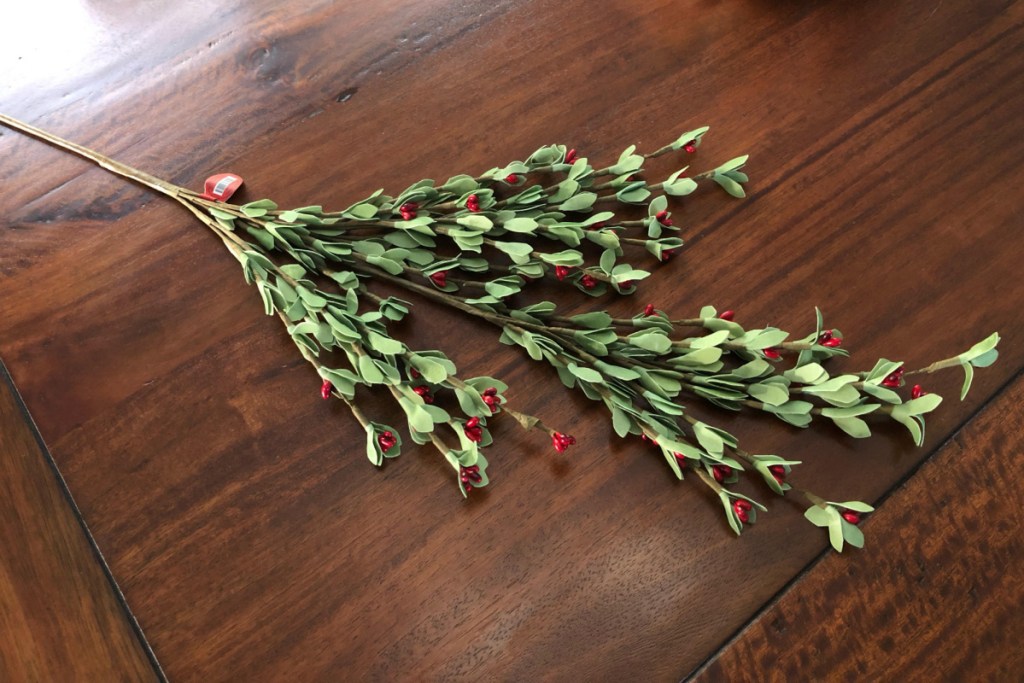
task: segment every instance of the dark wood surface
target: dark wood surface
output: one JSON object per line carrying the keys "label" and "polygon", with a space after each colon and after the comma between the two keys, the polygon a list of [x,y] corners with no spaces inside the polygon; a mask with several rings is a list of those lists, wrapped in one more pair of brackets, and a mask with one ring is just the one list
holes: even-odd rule
{"label": "dark wood surface", "polygon": [[864,526],[874,540],[871,550],[852,564],[837,556],[828,556],[767,610],[694,679],[707,682],[749,680],[755,671],[759,680],[916,680],[926,676],[930,680],[1018,680],[1024,665],[1024,649],[1019,646],[1018,629],[1024,608],[1024,574],[1019,565],[1024,552],[1024,489],[1018,484],[1024,475],[1024,461],[1018,455],[1024,451],[1024,418],[1019,407],[1024,398],[1024,381],[1017,379],[987,410],[940,450]]}
{"label": "dark wood surface", "polygon": [[[714,127],[692,162],[697,170],[749,151],[752,195],[739,203],[711,192],[677,208],[688,250],[615,310],[631,313],[649,301],[682,316],[707,303],[738,310],[744,320],[805,330],[818,304],[855,354],[843,367],[863,370],[882,355],[918,366],[959,351],[997,328],[1005,339],[999,364],[980,373],[966,403],[956,402],[957,376],[929,379],[929,389],[949,395],[920,450],[893,429],[868,442],[846,439],[826,427],[803,433],[761,420],[718,416],[750,449],[803,459],[802,480],[831,498],[879,500],[979,409],[1003,415],[987,401],[1022,368],[1022,152],[1022,3],[1004,1],[734,2],[312,2],[283,9],[271,1],[206,5],[166,1],[145,6],[68,3],[62,12],[18,9],[16,37],[0,48],[0,109],[174,182],[198,188],[209,173],[231,170],[247,178],[246,198],[273,196],[280,204],[344,206],[382,185],[395,191],[420,178],[483,170],[562,141],[603,162],[632,142],[654,148],[692,125]],[[319,401],[317,381],[217,240],[169,203],[40,143],[0,129],[0,350],[155,653],[172,680],[500,679],[677,680],[697,668],[824,550],[826,538],[802,519],[800,505],[773,499],[755,527],[736,540],[701,488],[677,483],[641,444],[616,441],[599,409],[564,393],[555,376],[496,343],[491,330],[423,304],[405,328],[413,345],[440,339],[466,373],[502,375],[520,407],[576,434],[581,444],[569,457],[555,457],[544,442],[499,424],[490,491],[464,504],[434,452],[411,451],[379,472],[365,463],[360,432],[340,407]],[[876,550],[869,534],[867,551],[840,558],[852,572]]]}
{"label": "dark wood surface", "polygon": [[76,514],[62,484],[46,456],[9,381],[5,368],[0,364],[0,548],[0,681],[151,681],[160,680],[128,614]]}

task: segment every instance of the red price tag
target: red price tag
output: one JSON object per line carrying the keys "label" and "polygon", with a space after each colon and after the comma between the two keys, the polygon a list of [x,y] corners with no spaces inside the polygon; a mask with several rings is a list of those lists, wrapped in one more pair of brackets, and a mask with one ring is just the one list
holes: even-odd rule
{"label": "red price tag", "polygon": [[204,187],[204,193],[200,196],[205,199],[223,202],[228,200],[240,187],[244,181],[240,176],[225,173],[213,175],[206,179]]}

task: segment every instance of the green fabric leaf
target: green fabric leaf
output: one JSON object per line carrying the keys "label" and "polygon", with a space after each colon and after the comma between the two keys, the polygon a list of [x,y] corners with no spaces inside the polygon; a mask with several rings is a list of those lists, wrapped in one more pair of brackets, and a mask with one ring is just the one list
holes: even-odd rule
{"label": "green fabric leaf", "polygon": [[503,228],[511,232],[522,233],[531,233],[537,228],[538,224],[533,218],[525,217],[518,217],[507,221],[503,224]]}
{"label": "green fabric leaf", "polygon": [[641,331],[630,335],[626,338],[629,344],[655,353],[662,354],[666,353],[672,348],[672,342],[670,338],[663,333],[656,331]]}

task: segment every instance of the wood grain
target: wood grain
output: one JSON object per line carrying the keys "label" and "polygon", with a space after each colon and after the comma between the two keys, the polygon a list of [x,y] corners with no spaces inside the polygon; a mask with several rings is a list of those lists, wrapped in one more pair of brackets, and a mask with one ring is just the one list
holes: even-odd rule
{"label": "wood grain", "polygon": [[0,557],[0,679],[12,683],[24,681],[152,681],[163,679],[139,638],[103,566],[64,491],[63,484],[51,466],[12,387],[5,367],[0,363],[0,545],[4,549]]}
{"label": "wood grain", "polygon": [[1024,492],[1019,483],[1024,475],[1024,416],[1019,409],[1024,397],[1024,381],[1017,379],[989,408],[925,463],[918,473],[891,496],[863,527],[875,542],[855,559],[828,555],[806,577],[778,599],[692,680],[699,681],[748,680],[781,681],[804,680],[866,680],[1015,681],[1024,667],[1024,652],[1016,636],[1024,608],[1024,573],[1019,562],[1024,555]]}
{"label": "wood grain", "polygon": [[[361,433],[340,407],[318,400],[318,383],[220,244],[175,207],[39,143],[5,131],[0,138],[0,349],[159,659],[174,680],[490,679],[678,680],[694,669],[822,551],[826,541],[789,502],[776,500],[754,528],[736,540],[700,488],[678,483],[642,444],[616,441],[600,409],[564,392],[557,378],[495,342],[492,330],[421,303],[401,332],[412,346],[446,348],[466,374],[496,374],[509,382],[515,404],[580,438],[575,455],[555,459],[546,444],[499,424],[491,491],[463,504],[444,465],[429,451],[412,451],[376,472],[361,453]],[[552,142],[566,142],[598,161],[613,160],[628,143],[655,148],[686,127],[714,126],[692,163],[697,171],[750,151],[751,196],[739,203],[709,191],[675,207],[690,248],[612,310],[630,315],[650,301],[682,317],[709,303],[737,310],[744,321],[806,330],[819,304],[856,354],[843,368],[864,369],[882,355],[918,366],[959,351],[997,328],[1009,342],[1024,334],[1021,210],[1024,93],[1019,89],[1024,11],[1020,2],[982,0],[839,3],[616,1],[306,3],[284,9],[268,0],[207,6],[163,0],[144,12],[92,3],[76,23],[75,65],[45,61],[46,48],[61,48],[59,33],[36,31],[39,46],[0,53],[11,86],[0,91],[0,109],[173,181],[195,187],[210,173],[231,170],[248,179],[248,199],[272,195],[280,204],[345,206],[383,185],[394,191],[417,179],[484,170]],[[1011,341],[963,405],[951,399],[929,424],[928,443],[918,451],[893,429],[868,442],[848,440],[826,428],[800,432],[760,420],[715,414],[749,449],[802,459],[801,479],[829,497],[880,499],[1024,365],[1024,349]],[[954,396],[958,377],[929,379],[928,389]],[[389,420],[385,400],[368,396],[368,408]]]}

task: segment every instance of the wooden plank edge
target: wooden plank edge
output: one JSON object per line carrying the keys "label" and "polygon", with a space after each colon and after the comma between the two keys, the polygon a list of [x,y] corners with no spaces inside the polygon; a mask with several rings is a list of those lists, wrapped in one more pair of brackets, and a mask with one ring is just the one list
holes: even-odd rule
{"label": "wooden plank edge", "polygon": [[155,674],[162,683],[168,683],[167,677],[128,603],[76,502],[60,470],[41,435],[5,363],[0,358],[0,374],[37,446],[54,478],[55,483],[65,501],[76,519],[96,562],[101,570],[117,603],[120,607],[146,658],[152,667]]}
{"label": "wooden plank edge", "polygon": [[[694,681],[707,671],[710,665],[724,653],[735,643],[742,638],[745,632],[779,604],[784,597],[814,571],[820,563],[835,552],[826,544],[825,548],[788,581],[747,620],[730,635],[701,662],[682,679],[683,683]],[[994,391],[992,395],[962,421],[942,442],[938,444],[910,470],[872,504],[878,510],[893,496],[900,492],[919,471],[959,437],[961,433],[995,403],[1019,381],[1024,381],[1024,368],[1019,369]]]}

